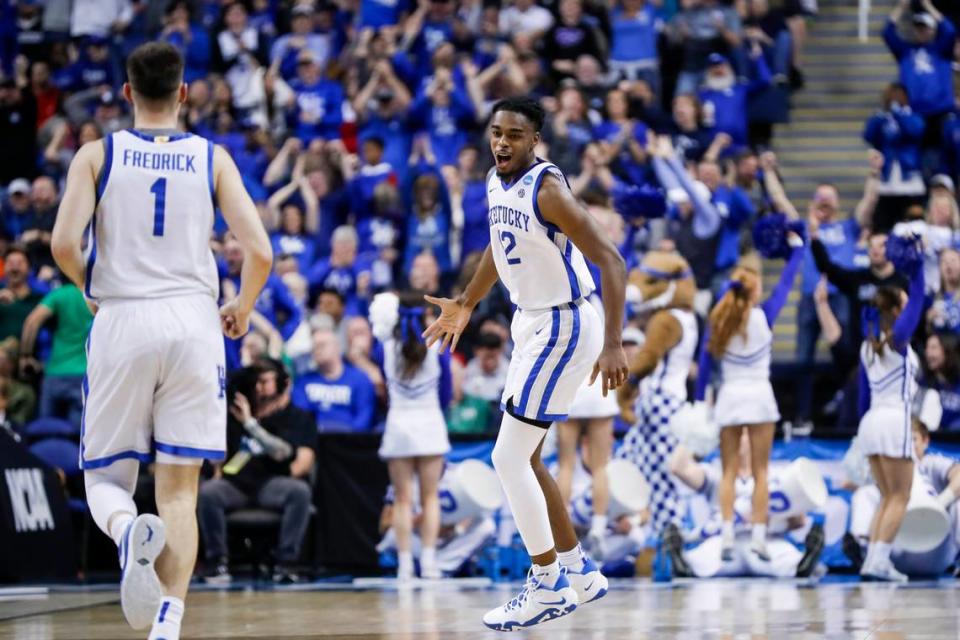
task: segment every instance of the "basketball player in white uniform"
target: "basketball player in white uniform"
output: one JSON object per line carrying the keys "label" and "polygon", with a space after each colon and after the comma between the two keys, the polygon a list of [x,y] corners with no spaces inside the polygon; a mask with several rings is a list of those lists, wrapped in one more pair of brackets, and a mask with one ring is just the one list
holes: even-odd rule
{"label": "basketball player in white uniform", "polygon": [[[246,333],[253,305],[270,271],[272,256],[269,240],[232,159],[205,139],[177,132],[178,111],[186,99],[182,57],[167,43],[149,43],[138,48],[127,59],[128,82],[122,91],[133,107],[135,127],[82,146],[71,165],[52,237],[52,252],[62,271],[84,291],[95,317],[88,341],[88,369],[83,384],[84,405],[80,463],[84,470],[87,498],[94,522],[118,544],[121,569],[121,606],[130,625],[138,629],[152,625],[150,640],[178,640],[186,593],[197,553],[196,497],[202,459],[223,459],[225,447],[225,368],[222,332],[234,339]],[[218,311],[218,273],[208,244],[214,219],[216,202],[246,253],[239,295]],[[132,498],[140,463],[155,460],[156,500],[160,517],[138,513]],[[80,245],[89,223],[90,233],[86,260]]]}
{"label": "basketball player in white uniform", "polygon": [[[534,156],[545,114],[537,101],[525,97],[502,100],[494,106],[490,127],[490,142],[496,165],[487,180],[491,241],[472,280],[457,299],[426,298],[441,308],[441,316],[423,332],[430,345],[442,339],[441,349],[454,348],[475,307],[500,277],[517,308],[512,325],[514,348],[503,398],[504,415],[492,458],[518,529],[533,564],[521,595],[484,615],[484,623],[495,630],[514,630],[564,615],[606,593],[607,582],[593,562],[582,553],[558,487],[539,457],[543,439],[552,421],[565,419],[578,387],[592,373],[600,376],[604,393],[621,385],[627,377],[627,365],[621,342],[626,276],[624,261],[604,232],[575,199],[557,167]],[[595,287],[584,256],[600,268],[606,323],[585,300]]]}

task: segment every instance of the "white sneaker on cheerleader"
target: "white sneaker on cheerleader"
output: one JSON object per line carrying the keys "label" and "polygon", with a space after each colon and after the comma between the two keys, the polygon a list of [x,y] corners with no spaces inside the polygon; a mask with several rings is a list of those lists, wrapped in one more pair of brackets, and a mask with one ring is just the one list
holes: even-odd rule
{"label": "white sneaker on cheerleader", "polygon": [[163,596],[160,581],[155,570],[154,561],[164,548],[165,540],[165,528],[163,522],[157,516],[150,514],[142,514],[135,519],[127,526],[118,549],[121,571],[121,581],[120,590],[122,610],[130,626],[135,629],[142,629],[150,626],[159,608]]}
{"label": "white sneaker on cheerleader", "polygon": [[577,592],[571,587],[563,568],[553,588],[542,585],[540,577],[533,575],[533,568],[531,568],[524,586],[519,595],[504,605],[488,612],[483,618],[483,623],[491,629],[501,631],[517,631],[550,620],[564,616],[574,611],[578,604]]}
{"label": "white sneaker on cheerleader", "polygon": [[908,576],[898,571],[890,561],[878,561],[869,564],[869,566],[865,565],[861,571],[861,577],[866,580],[905,583],[909,580]]}
{"label": "white sneaker on cheerleader", "polygon": [[565,567],[570,585],[578,595],[578,605],[583,605],[603,597],[607,593],[609,585],[607,579],[601,572],[599,568],[592,559],[584,554],[583,559],[583,566],[578,572],[570,567]]}

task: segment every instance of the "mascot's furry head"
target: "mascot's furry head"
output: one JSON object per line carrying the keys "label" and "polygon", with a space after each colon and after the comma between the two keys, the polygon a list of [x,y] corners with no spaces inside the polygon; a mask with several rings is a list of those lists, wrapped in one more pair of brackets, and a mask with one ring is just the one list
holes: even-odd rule
{"label": "mascot's furry head", "polygon": [[685,259],[676,253],[657,251],[651,251],[646,254],[640,266],[630,272],[627,290],[627,300],[634,314],[648,313],[661,309],[675,308],[692,310],[696,288],[692,271]]}

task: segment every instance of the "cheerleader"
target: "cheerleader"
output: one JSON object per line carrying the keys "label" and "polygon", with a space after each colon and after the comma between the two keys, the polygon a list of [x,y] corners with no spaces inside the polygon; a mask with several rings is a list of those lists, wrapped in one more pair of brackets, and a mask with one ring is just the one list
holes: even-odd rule
{"label": "cheerleader", "polygon": [[866,578],[902,582],[908,577],[896,569],[891,560],[891,545],[899,529],[910,496],[914,470],[911,428],[911,402],[917,390],[916,376],[919,370],[919,360],[909,343],[921,317],[924,301],[924,271],[918,257],[908,266],[911,273],[909,292],[905,300],[901,290],[887,287],[881,288],[874,297],[871,307],[866,310],[866,337],[860,349],[860,388],[859,407],[862,417],[859,425],[858,440],[862,453],[867,456],[881,499],[871,524],[867,554],[860,573]]}
{"label": "cheerleader", "polygon": [[751,551],[764,561],[770,560],[766,543],[769,506],[768,467],[776,423],[780,416],[770,380],[770,364],[774,322],[787,299],[803,257],[803,240],[797,233],[787,231],[787,243],[790,248],[789,259],[773,292],[767,301],[758,306],[762,293],[761,265],[758,258],[742,260],[731,276],[728,288],[709,315],[706,346],[701,354],[696,397],[702,401],[710,373],[711,357],[719,362],[721,379],[714,408],[714,420],[720,429],[722,478],[719,489],[719,502],[722,519],[722,559],[729,562],[734,556],[734,506],[741,433],[746,431],[749,439],[751,472],[754,479],[751,514],[752,528]]}
{"label": "cheerleader", "polygon": [[393,293],[378,294],[371,303],[370,318],[374,334],[383,344],[383,371],[387,386],[389,406],[379,456],[387,462],[390,479],[394,490],[393,524],[398,552],[398,580],[410,580],[414,572],[412,546],[414,487],[418,484],[421,510],[420,534],[421,542],[421,578],[441,578],[436,552],[440,524],[439,483],[443,471],[444,456],[450,448],[442,406],[449,400],[451,387],[449,357],[438,355],[438,345],[428,348],[422,341],[421,334],[425,326],[421,294],[411,292],[399,298]]}

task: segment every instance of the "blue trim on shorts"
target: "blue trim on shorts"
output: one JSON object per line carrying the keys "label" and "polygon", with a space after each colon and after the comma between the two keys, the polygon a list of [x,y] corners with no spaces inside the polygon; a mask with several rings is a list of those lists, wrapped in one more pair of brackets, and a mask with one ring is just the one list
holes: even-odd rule
{"label": "blue trim on shorts", "polygon": [[515,405],[515,409],[522,415],[526,415],[527,411],[527,406],[532,389],[547,359],[556,345],[559,336],[560,324],[560,313],[559,308],[556,307],[552,308],[552,315],[551,334],[549,340],[534,364],[523,387],[519,404]]}
{"label": "blue trim on shorts", "polygon": [[537,419],[546,420],[548,405],[554,391],[557,383],[562,374],[565,367],[571,358],[577,346],[580,332],[580,312],[576,304],[570,302],[568,306],[572,314],[572,331],[565,350],[550,376],[548,383],[541,400],[537,415]]}
{"label": "blue trim on shorts", "polygon": [[182,457],[199,458],[214,460],[224,460],[226,451],[220,450],[210,450],[170,444],[154,441],[156,451],[171,455]]}
{"label": "blue trim on shorts", "polygon": [[145,453],[134,450],[126,450],[106,457],[90,460],[85,460],[81,459],[81,467],[85,470],[89,470],[101,468],[108,466],[117,461],[127,459],[135,459],[142,463],[149,463],[153,461],[154,457],[153,453]]}

